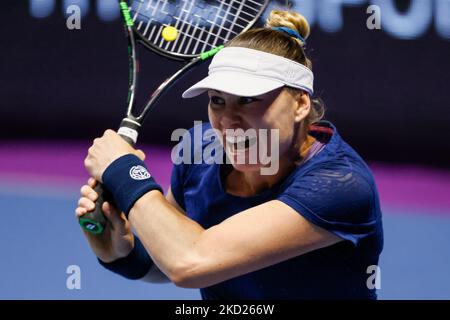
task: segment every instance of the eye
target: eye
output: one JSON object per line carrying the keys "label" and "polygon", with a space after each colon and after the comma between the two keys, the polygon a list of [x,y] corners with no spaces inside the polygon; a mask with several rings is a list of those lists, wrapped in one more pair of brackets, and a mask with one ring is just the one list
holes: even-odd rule
{"label": "eye", "polygon": [[223,98],[216,96],[211,96],[210,99],[210,104],[213,105],[218,105],[220,106],[225,105],[225,100]]}
{"label": "eye", "polygon": [[257,101],[259,101],[259,99],[252,97],[241,97],[239,100],[239,104],[243,105],[247,105]]}

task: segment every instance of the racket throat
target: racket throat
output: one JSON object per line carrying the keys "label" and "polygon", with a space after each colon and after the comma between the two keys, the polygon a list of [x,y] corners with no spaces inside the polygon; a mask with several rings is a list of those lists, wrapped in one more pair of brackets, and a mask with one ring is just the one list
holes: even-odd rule
{"label": "racket throat", "polygon": [[140,123],[135,120],[135,119],[128,117],[122,120],[119,130],[117,131],[120,136],[132,146],[136,144],[139,132],[141,127]]}

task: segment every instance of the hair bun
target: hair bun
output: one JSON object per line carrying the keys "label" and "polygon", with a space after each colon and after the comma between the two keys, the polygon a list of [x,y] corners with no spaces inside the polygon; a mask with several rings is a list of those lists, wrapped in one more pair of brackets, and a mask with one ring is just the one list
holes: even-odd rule
{"label": "hair bun", "polygon": [[[296,31],[306,40],[310,34],[310,26],[308,22],[304,16],[296,12],[290,11],[272,10],[270,13],[268,18],[266,22],[266,27],[270,28],[275,27],[287,27]],[[300,40],[297,41],[301,42]],[[304,43],[301,44],[304,45]]]}

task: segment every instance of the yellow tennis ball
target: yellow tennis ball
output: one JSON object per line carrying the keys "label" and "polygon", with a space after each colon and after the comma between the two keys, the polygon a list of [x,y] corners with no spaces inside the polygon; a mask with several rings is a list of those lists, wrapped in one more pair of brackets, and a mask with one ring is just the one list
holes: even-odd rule
{"label": "yellow tennis ball", "polygon": [[162,36],[165,40],[170,42],[175,40],[177,38],[178,34],[178,33],[177,29],[171,26],[166,26],[162,31]]}

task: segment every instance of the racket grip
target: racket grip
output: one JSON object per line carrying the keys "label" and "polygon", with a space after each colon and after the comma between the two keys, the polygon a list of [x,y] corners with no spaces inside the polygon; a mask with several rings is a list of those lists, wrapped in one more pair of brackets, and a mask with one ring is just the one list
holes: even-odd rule
{"label": "racket grip", "polygon": [[[107,221],[102,210],[102,206],[105,201],[109,202],[110,204],[114,204],[113,198],[111,194],[99,181],[94,190],[95,190],[98,195],[98,198],[95,203],[95,210],[88,212],[79,219],[79,223],[84,230],[93,234],[100,234],[104,231]],[[122,121],[118,133],[124,140],[132,146],[136,144],[139,128],[140,130],[140,124],[133,118],[126,117]]]}
{"label": "racket grip", "polygon": [[98,194],[98,198],[95,202],[95,209],[87,213],[80,217],[79,222],[82,228],[88,232],[95,234],[100,234],[104,231],[107,221],[104,215],[102,208],[103,203],[107,200],[110,204],[112,199],[109,192],[105,189],[101,183],[98,183],[94,189],[97,194]]}

